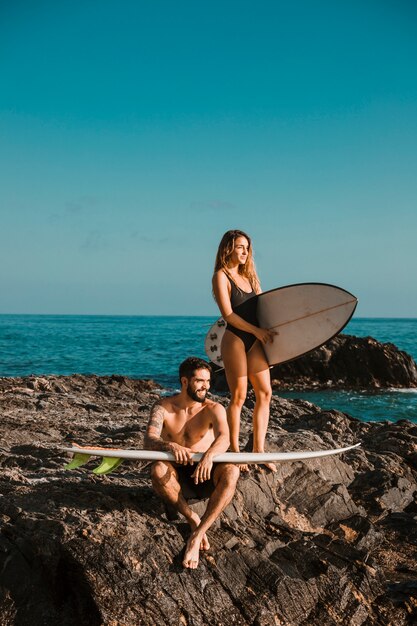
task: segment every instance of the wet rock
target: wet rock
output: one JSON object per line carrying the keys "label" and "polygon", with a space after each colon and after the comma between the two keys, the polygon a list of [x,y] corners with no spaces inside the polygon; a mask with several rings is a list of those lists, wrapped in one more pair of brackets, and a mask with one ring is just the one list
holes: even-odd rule
{"label": "wet rock", "polygon": [[[162,391],[151,383],[119,377],[78,376],[0,379],[1,442],[0,455],[0,619],[1,625],[53,625],[217,625],[221,624],[307,626],[343,624],[404,626],[416,623],[417,505],[417,425],[404,421],[397,423],[363,423],[337,411],[323,411],[309,402],[272,399],[268,449],[293,450],[326,448],[362,442],[362,447],[342,456],[280,464],[275,475],[258,467],[241,477],[235,497],[209,535],[212,546],[195,571],[184,571],[181,565],[183,546],[190,531],[182,518],[169,522],[164,507],[150,487],[149,464],[127,461],[108,477],[90,473],[96,462],[69,473],[62,468],[68,458],[59,447],[69,442],[126,447],[141,447],[149,410]],[[253,396],[250,392],[242,415],[242,448],[250,443]]]}

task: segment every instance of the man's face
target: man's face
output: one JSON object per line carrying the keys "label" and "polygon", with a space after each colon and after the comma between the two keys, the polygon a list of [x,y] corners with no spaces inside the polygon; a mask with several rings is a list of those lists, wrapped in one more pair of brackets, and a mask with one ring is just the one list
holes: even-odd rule
{"label": "man's face", "polygon": [[186,390],[189,397],[194,401],[203,403],[205,401],[208,389],[210,388],[210,373],[207,369],[203,368],[195,371],[193,377],[187,381],[187,388]]}

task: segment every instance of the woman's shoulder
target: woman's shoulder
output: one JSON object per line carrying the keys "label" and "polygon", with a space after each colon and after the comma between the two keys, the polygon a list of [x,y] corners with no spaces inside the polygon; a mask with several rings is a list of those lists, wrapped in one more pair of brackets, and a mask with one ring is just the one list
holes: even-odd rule
{"label": "woman's shoulder", "polygon": [[227,282],[230,280],[229,279],[226,272],[222,268],[214,272],[213,277],[213,283],[214,281],[219,282]]}

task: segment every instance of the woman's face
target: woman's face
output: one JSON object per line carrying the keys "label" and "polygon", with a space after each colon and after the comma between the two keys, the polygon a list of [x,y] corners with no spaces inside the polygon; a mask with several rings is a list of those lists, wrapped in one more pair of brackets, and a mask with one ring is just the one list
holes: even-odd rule
{"label": "woman's face", "polygon": [[230,259],[233,264],[237,264],[244,265],[248,257],[249,249],[249,241],[244,237],[240,236],[235,239],[234,248]]}

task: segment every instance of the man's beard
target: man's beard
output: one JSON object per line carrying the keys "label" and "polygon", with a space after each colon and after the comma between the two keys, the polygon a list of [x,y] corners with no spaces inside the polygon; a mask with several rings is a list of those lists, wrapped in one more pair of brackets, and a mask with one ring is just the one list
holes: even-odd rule
{"label": "man's beard", "polygon": [[187,393],[190,398],[197,402],[204,403],[205,401],[207,392],[202,390],[200,393],[204,393],[204,396],[199,396],[196,391],[194,391],[191,389],[189,384],[188,383],[187,389]]}

